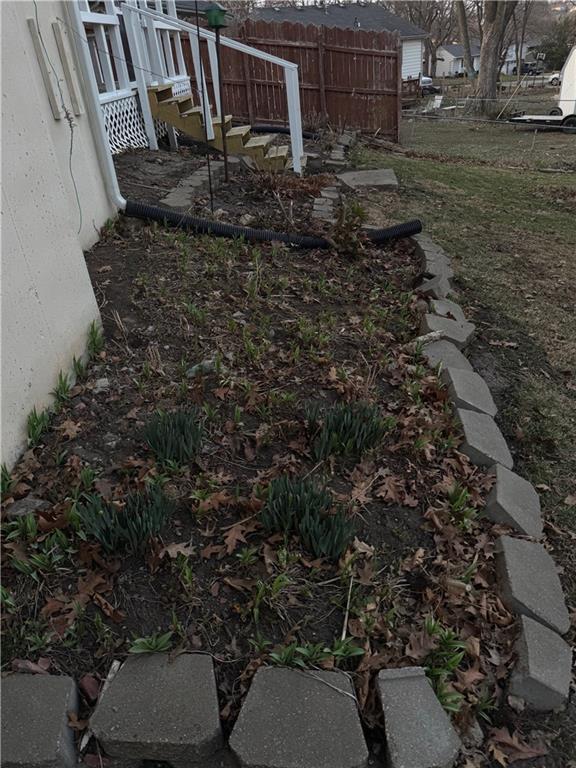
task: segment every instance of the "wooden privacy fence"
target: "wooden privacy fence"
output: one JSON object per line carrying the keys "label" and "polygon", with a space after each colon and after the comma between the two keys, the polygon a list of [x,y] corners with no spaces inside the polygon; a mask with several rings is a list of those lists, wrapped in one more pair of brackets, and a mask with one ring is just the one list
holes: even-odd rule
{"label": "wooden privacy fence", "polygon": [[[298,64],[303,123],[309,128],[328,123],[335,127],[374,131],[398,141],[402,94],[400,39],[396,33],[321,27],[288,22],[270,22],[259,20],[249,20],[238,26],[224,30],[226,35]],[[227,49],[222,51],[222,78],[226,112],[251,123],[287,124],[287,105],[282,73],[277,66]],[[183,39],[183,49],[189,72],[193,78],[192,56],[188,40]],[[205,71],[209,72],[207,51],[203,51]]]}

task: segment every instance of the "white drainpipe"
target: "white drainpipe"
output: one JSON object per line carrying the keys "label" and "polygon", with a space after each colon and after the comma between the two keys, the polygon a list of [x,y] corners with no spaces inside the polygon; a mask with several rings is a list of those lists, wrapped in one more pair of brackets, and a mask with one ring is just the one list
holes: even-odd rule
{"label": "white drainpipe", "polygon": [[87,105],[89,118],[109,199],[116,208],[123,211],[126,207],[126,200],[121,194],[116,173],[109,146],[108,138],[99,99],[99,94],[83,23],[80,14],[79,6],[76,0],[62,3],[67,9],[73,31],[74,45],[87,89]]}

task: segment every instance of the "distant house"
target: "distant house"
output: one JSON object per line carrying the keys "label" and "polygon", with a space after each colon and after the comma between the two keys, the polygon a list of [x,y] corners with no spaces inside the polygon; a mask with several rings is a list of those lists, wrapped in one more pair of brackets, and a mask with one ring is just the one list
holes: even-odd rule
{"label": "distant house", "polygon": [[[459,44],[446,44],[437,48],[437,58],[436,75],[439,77],[455,77],[465,72],[464,55],[464,47]],[[471,44],[471,51],[474,69],[478,72],[480,61],[480,46],[476,44]]]}
{"label": "distant house", "polygon": [[[514,74],[514,71],[517,65],[517,52],[515,44],[511,44],[507,49],[504,62],[500,71],[504,74]],[[531,64],[536,61],[536,53],[538,44],[536,40],[530,40],[523,44],[520,56],[521,62]]]}
{"label": "distant house", "polygon": [[424,41],[428,37],[428,33],[406,20],[395,15],[380,5],[374,4],[347,3],[342,5],[330,4],[323,6],[308,5],[304,6],[289,6],[280,4],[276,7],[255,8],[250,18],[270,21],[300,23],[307,25],[334,27],[345,29],[361,29],[371,31],[379,31],[398,32],[402,43],[402,78],[406,80],[419,78],[422,73],[422,66],[424,55]]}

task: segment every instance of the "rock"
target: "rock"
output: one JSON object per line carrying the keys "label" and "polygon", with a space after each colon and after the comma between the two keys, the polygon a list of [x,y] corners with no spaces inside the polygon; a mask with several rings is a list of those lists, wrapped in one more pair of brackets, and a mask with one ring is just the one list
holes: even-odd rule
{"label": "rock", "polygon": [[540,499],[535,489],[528,481],[499,464],[491,468],[491,473],[496,475],[496,481],[486,500],[485,513],[494,522],[506,524],[516,529],[520,533],[537,538],[542,537],[543,527],[541,513]]}
{"label": "rock", "polygon": [[212,373],[216,370],[216,361],[212,359],[208,359],[210,360],[205,360],[189,368],[186,372],[186,376],[189,378],[195,378],[202,375]]}
{"label": "rock", "polygon": [[456,411],[456,415],[461,424],[464,435],[464,441],[459,450],[469,457],[473,464],[484,467],[489,467],[498,462],[510,470],[513,466],[513,459],[506,442],[501,432],[492,417],[482,413],[458,408]]}
{"label": "rock", "polygon": [[325,198],[331,200],[339,200],[339,194],[336,189],[330,189],[326,188],[320,191],[321,198]]}
{"label": "rock", "polygon": [[96,395],[108,391],[110,387],[110,384],[108,378],[104,377],[96,380],[94,384],[92,389],[92,393]]}
{"label": "rock", "polygon": [[423,273],[429,277],[437,276],[441,275],[447,278],[453,277],[454,273],[451,267],[449,258],[443,250],[437,245],[424,233],[420,233],[412,237],[416,244],[416,252],[421,260],[421,266]]}
{"label": "rock", "polygon": [[375,170],[365,170],[349,171],[338,175],[338,179],[353,189],[368,188],[398,189],[398,184],[397,177],[392,169],[377,169]]}
{"label": "rock", "polygon": [[416,292],[427,298],[444,299],[454,293],[449,280],[447,276],[443,275],[439,275],[428,279],[423,280],[415,289]]}
{"label": "rock", "polygon": [[513,538],[509,536],[501,536],[497,542],[496,553],[496,566],[502,600],[509,609],[519,614],[527,616],[562,634],[566,633],[570,626],[570,620],[566,606],[559,577],[553,559],[541,544]]}
{"label": "rock", "polygon": [[378,690],[383,709],[389,768],[448,768],[454,764],[461,747],[460,740],[447,715],[436,697],[423,668],[417,667],[381,670],[377,680]]}
{"label": "rock", "polygon": [[51,504],[47,501],[39,498],[30,493],[28,496],[16,501],[7,508],[5,508],[5,512],[7,519],[14,519],[25,516],[29,514],[35,514],[45,509],[50,508]]}
{"label": "rock", "polygon": [[572,651],[569,645],[554,632],[528,617],[520,616],[521,631],[516,646],[518,661],[510,681],[510,693],[523,699],[532,710],[549,711],[562,707],[568,699],[571,676]]}
{"label": "rock", "polygon": [[240,217],[239,221],[240,225],[245,226],[249,226],[255,221],[255,217],[252,214],[246,213]]}
{"label": "rock", "polygon": [[440,340],[425,345],[422,352],[429,365],[434,368],[439,365],[443,368],[448,367],[469,371],[473,370],[472,366],[463,354],[459,351],[455,345],[448,341],[444,340]]}
{"label": "rock", "polygon": [[484,733],[477,719],[474,719],[471,723],[466,733],[463,738],[463,742],[466,747],[472,749],[477,749],[481,747],[485,738]]}
{"label": "rock", "polygon": [[455,407],[472,410],[487,414],[493,417],[497,414],[497,407],[485,382],[477,373],[456,368],[446,367],[441,373],[441,379],[447,388],[451,402]]}
{"label": "rock", "polygon": [[230,738],[230,746],[244,768],[363,768],[367,765],[368,753],[350,679],[341,672],[310,671],[265,667],[259,669],[255,676]]}
{"label": "rock", "polygon": [[473,338],[475,331],[475,326],[471,323],[465,322],[461,322],[437,315],[428,313],[422,317],[420,328],[420,333],[424,334],[436,331],[440,331],[447,340],[452,342],[460,349],[464,349]]}
{"label": "rock", "polygon": [[464,313],[461,307],[454,302],[448,299],[432,299],[430,302],[431,309],[434,314],[452,319],[462,323],[466,321]]}
{"label": "rock", "polygon": [[2,679],[2,768],[74,768],[77,759],[73,732],[68,725],[68,712],[78,713],[78,698],[75,683],[71,678],[64,676],[15,674]]}
{"label": "rock", "polygon": [[137,760],[155,760],[169,762],[173,768],[189,768],[190,764],[202,763],[223,746],[218,701],[212,661],[209,655],[183,653],[170,660],[168,654],[147,654],[128,658],[102,695],[90,722],[92,731],[108,755],[114,758]]}

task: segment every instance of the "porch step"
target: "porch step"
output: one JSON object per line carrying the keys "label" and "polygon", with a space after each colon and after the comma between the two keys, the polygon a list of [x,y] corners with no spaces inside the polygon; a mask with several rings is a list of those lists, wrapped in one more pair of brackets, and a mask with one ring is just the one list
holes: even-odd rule
{"label": "porch step", "polygon": [[163,84],[149,87],[148,93],[151,112],[154,117],[168,123],[196,141],[206,143],[215,148],[222,151],[222,131],[225,131],[228,151],[234,154],[250,156],[258,169],[279,172],[293,167],[289,155],[289,145],[271,146],[276,137],[276,134],[263,134],[251,136],[251,125],[232,126],[233,115],[226,115],[223,119],[215,116],[212,120],[215,136],[213,140],[206,142],[203,109],[199,106],[193,106],[192,95],[174,96],[171,85]]}

